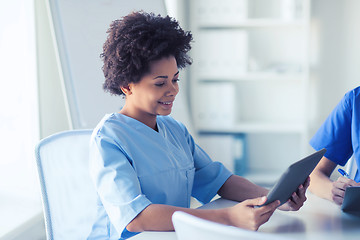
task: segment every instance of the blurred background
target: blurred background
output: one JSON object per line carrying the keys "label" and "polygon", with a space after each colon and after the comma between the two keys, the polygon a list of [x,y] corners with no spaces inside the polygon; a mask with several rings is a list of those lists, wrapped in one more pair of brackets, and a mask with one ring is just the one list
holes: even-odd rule
{"label": "blurred background", "polygon": [[160,0],[153,1],[85,0],[72,1],[67,0],[0,0],[0,92],[1,122],[0,193],[0,239],[45,239],[40,192],[35,163],[34,148],[39,140],[59,131],[83,128],[93,128],[104,114],[120,110],[124,100],[104,93],[101,88],[103,80],[99,56],[109,23],[133,10],[152,11],[163,15],[168,14],[178,20],[183,28],[192,32],[194,41],[191,53],[193,64],[181,72],[181,88],[172,115],[187,126],[199,145],[204,148],[215,161],[220,161],[237,174],[242,175],[259,184],[270,187],[288,165],[312,152],[308,142],[320,125],[346,92],[359,85],[360,73],[360,31],[357,25],[360,21],[360,1],[354,0]]}

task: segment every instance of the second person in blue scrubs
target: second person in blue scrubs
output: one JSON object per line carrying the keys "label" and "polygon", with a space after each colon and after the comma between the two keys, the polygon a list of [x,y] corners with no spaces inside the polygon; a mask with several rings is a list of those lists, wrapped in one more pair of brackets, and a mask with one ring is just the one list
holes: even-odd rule
{"label": "second person in blue scrubs", "polygon": [[[143,231],[167,231],[174,230],[171,219],[172,215],[175,211],[183,211],[205,219],[246,229],[256,230],[267,221],[279,205],[279,200],[259,208],[253,207],[265,203],[268,190],[230,172],[220,162],[213,162],[205,152],[196,144],[184,125],[169,116],[179,89],[180,69],[192,63],[187,53],[191,48],[192,34],[181,29],[174,19],[141,12],[134,12],[119,20],[112,22],[103,49],[102,57],[104,62],[103,69],[105,77],[104,89],[115,95],[125,96],[125,105],[120,111],[106,115],[94,130],[91,139],[90,170],[98,195],[98,215],[88,239],[125,239]],[[230,208],[211,210],[190,209],[191,195],[203,203],[208,203],[217,194],[224,198],[241,202]],[[283,210],[298,210],[306,200],[305,193],[309,183],[308,179],[292,196],[288,202],[280,207]]]}
{"label": "second person in blue scrubs", "polygon": [[360,186],[360,177],[359,168],[356,169],[356,174],[354,180],[341,176],[334,181],[329,178],[337,165],[344,166],[352,156],[353,156],[357,166],[360,166],[360,86],[347,92],[309,142],[314,149],[319,150],[323,148],[327,149],[326,153],[314,170],[311,175],[311,179],[310,190],[317,195],[334,202],[339,205],[342,204],[345,193],[345,189],[349,186]]}

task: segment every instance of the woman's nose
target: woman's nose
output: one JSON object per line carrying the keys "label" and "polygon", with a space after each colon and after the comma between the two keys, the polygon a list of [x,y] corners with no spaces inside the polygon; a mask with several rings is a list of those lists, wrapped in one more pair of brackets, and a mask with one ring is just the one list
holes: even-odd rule
{"label": "woman's nose", "polygon": [[179,87],[177,83],[172,83],[174,84],[170,84],[167,94],[168,95],[173,96],[177,95],[177,94],[179,91]]}

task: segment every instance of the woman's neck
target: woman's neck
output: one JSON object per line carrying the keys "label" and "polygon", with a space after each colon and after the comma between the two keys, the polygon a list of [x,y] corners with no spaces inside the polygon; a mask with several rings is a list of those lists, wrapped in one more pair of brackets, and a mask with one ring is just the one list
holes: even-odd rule
{"label": "woman's neck", "polygon": [[124,106],[119,112],[119,113],[137,120],[148,126],[156,131],[158,131],[156,117],[156,115],[149,114],[145,113],[142,113],[142,114],[135,111],[132,111],[127,108]]}

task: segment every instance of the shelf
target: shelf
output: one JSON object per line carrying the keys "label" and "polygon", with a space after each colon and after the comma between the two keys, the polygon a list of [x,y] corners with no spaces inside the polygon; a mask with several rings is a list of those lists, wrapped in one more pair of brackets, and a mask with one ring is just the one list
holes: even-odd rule
{"label": "shelf", "polygon": [[304,124],[291,124],[287,123],[283,124],[279,123],[274,124],[270,123],[240,123],[242,124],[237,124],[233,126],[205,126],[207,127],[198,126],[198,131],[201,133],[227,134],[246,133],[287,133],[302,134],[306,129]]}
{"label": "shelf", "polygon": [[251,28],[255,27],[259,28],[278,27],[300,28],[306,26],[306,21],[304,20],[291,20],[271,19],[248,19],[250,20],[245,20],[241,22],[221,23],[216,22],[202,23],[197,26],[201,29],[217,29],[222,28],[220,29],[233,28]]}

